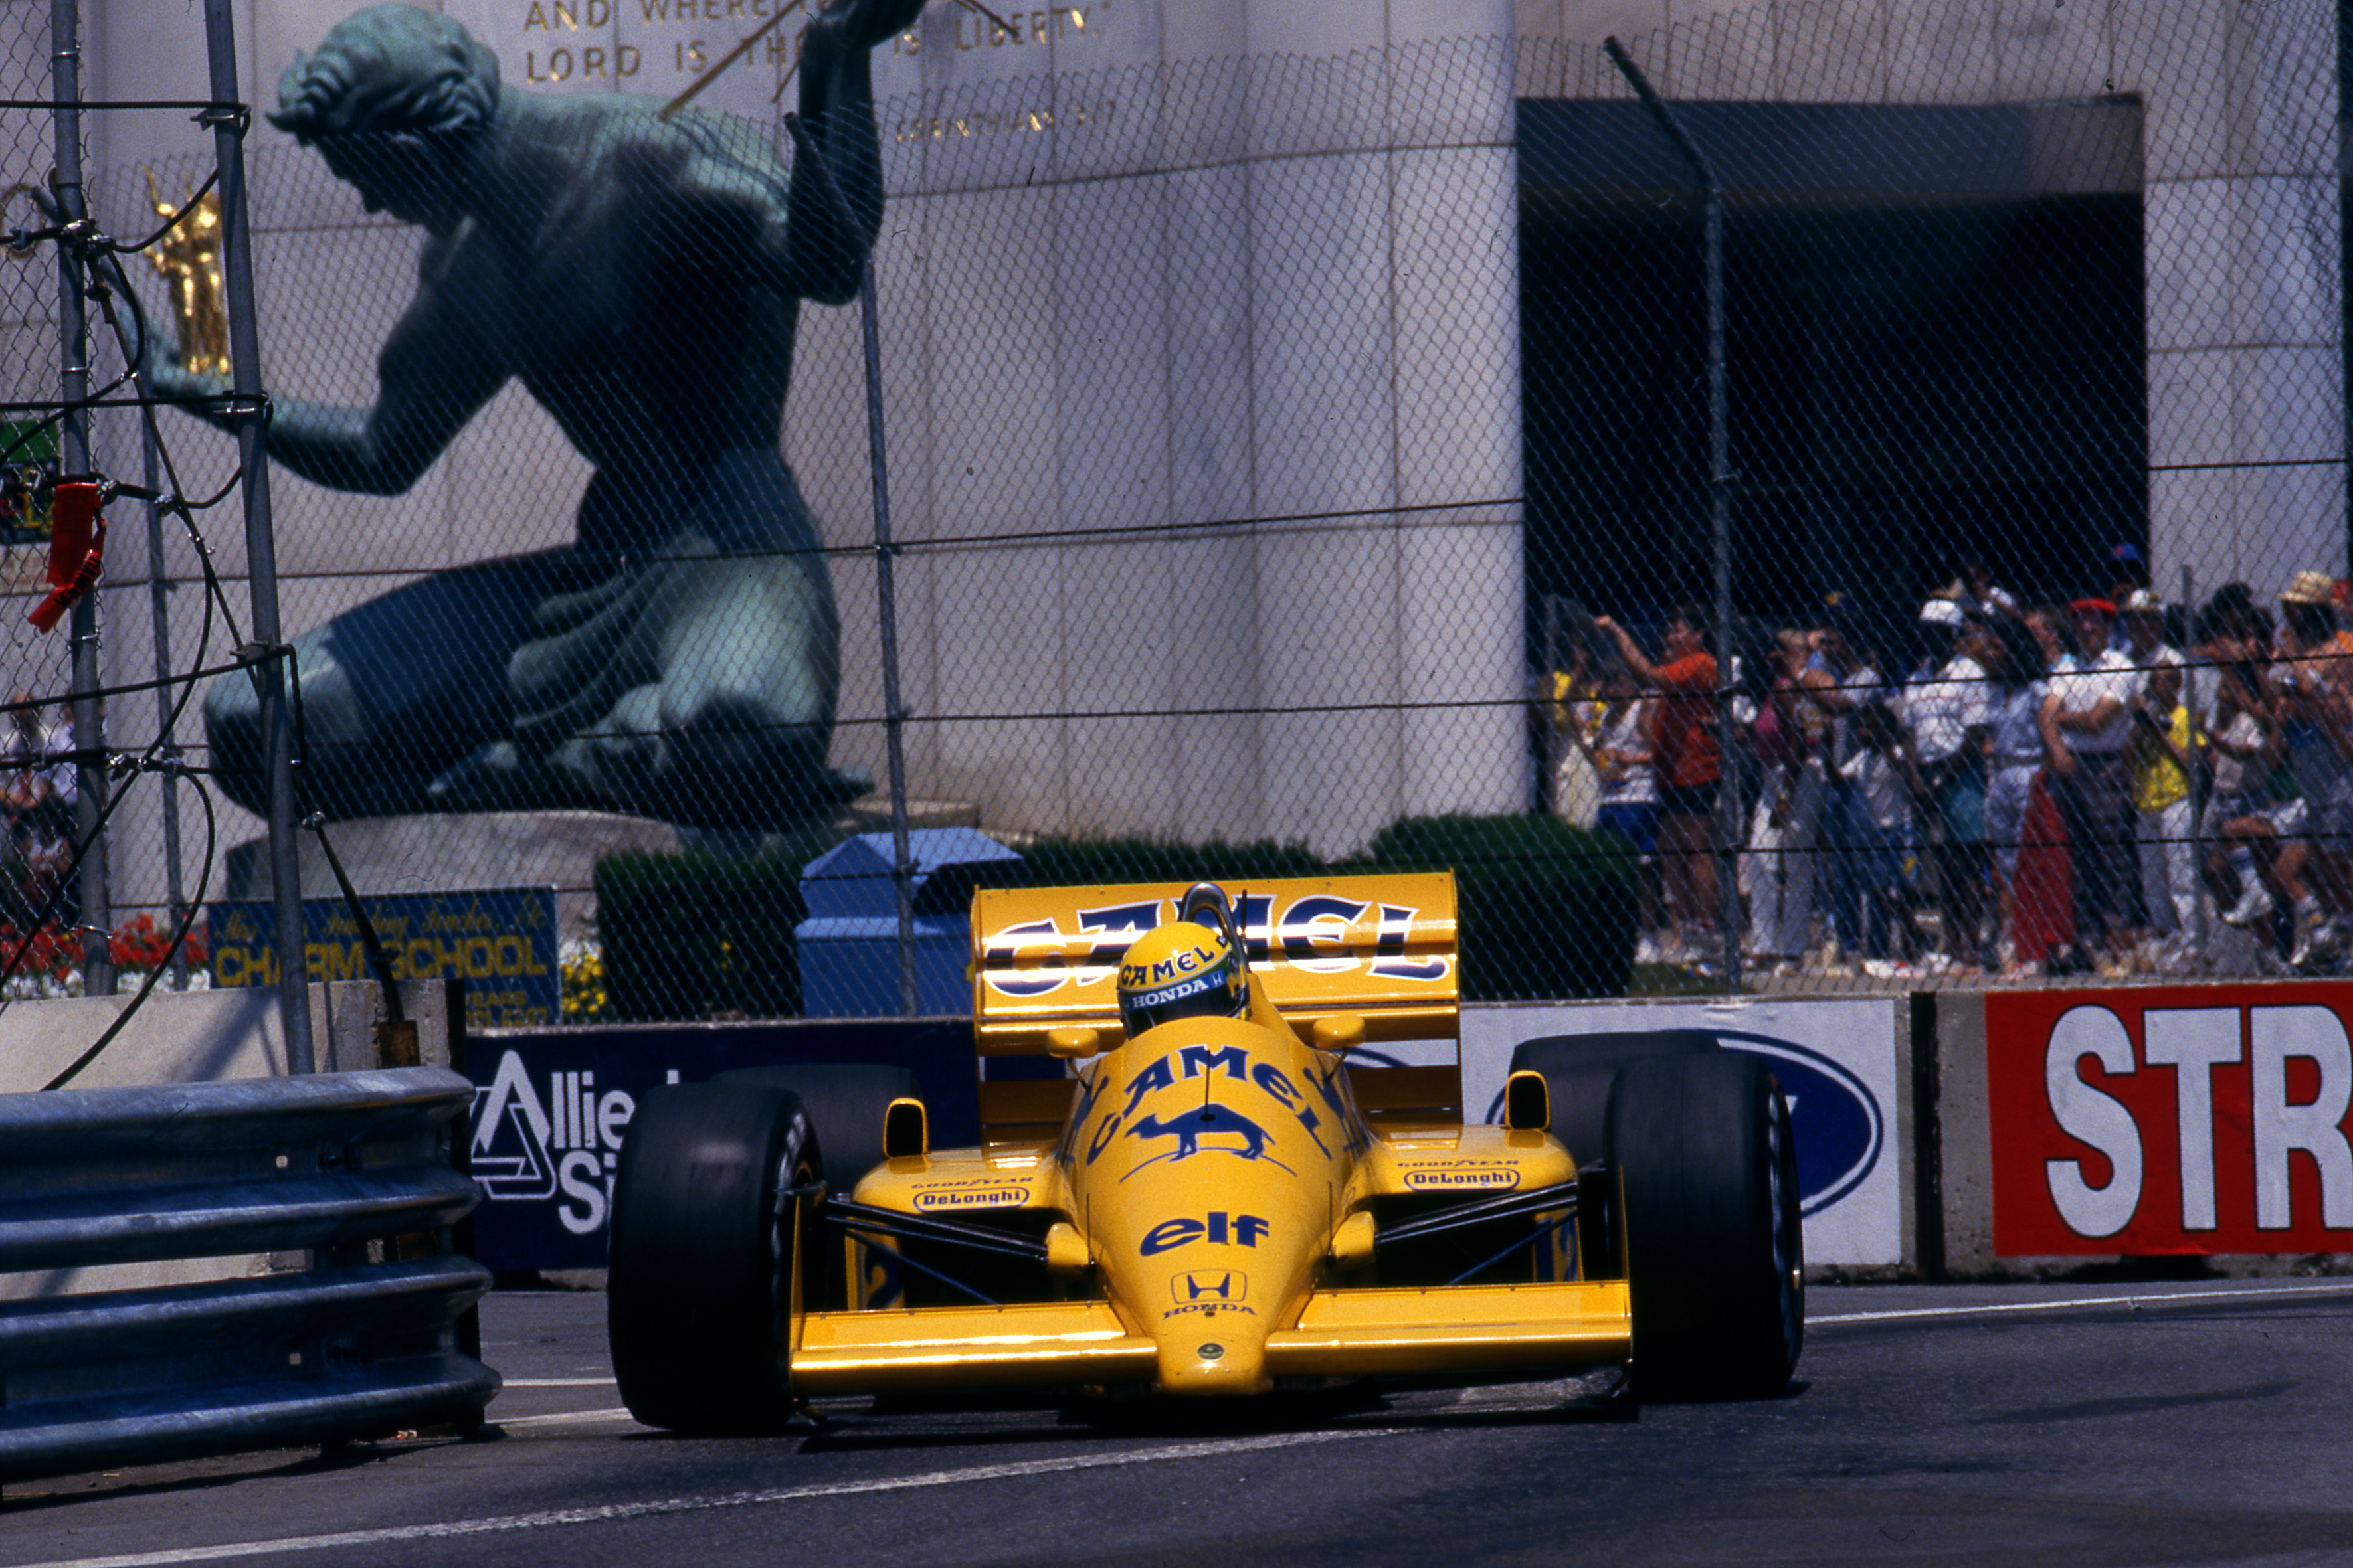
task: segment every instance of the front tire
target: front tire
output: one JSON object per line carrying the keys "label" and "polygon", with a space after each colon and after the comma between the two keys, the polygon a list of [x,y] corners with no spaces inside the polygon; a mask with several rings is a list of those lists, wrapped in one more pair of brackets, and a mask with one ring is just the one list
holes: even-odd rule
{"label": "front tire", "polygon": [[1551,1131],[1581,1166],[1607,1157],[1607,1107],[1618,1072],[1635,1062],[1720,1052],[1720,1044],[1711,1033],[1692,1029],[1646,1031],[1612,1031],[1537,1037],[1518,1044],[1512,1054],[1509,1071],[1536,1070],[1546,1079],[1552,1115]]}
{"label": "front tire", "polygon": [[713,1082],[751,1084],[790,1090],[799,1098],[823,1148],[818,1171],[832,1195],[849,1199],[862,1177],[883,1160],[882,1137],[884,1116],[890,1102],[900,1098],[922,1099],[922,1089],[913,1073],[901,1065],[832,1063],[740,1068],[719,1074]]}
{"label": "front tire", "polygon": [[1620,1198],[1621,1240],[1631,1299],[1637,1386],[1646,1396],[1704,1398],[1769,1397],[1786,1386],[1802,1350],[1803,1258],[1799,1193],[1788,1106],[1762,1061],[1744,1052],[1725,1053],[1630,1064],[1618,1075],[1609,1108],[1609,1142]]}
{"label": "front tire", "polygon": [[635,1418],[648,1425],[687,1433],[730,1433],[775,1429],[789,1414],[790,1317],[800,1309],[803,1205],[792,1193],[813,1184],[822,1165],[815,1131],[797,1095],[760,1085],[673,1085],[648,1098],[632,1119],[618,1167],[611,1217],[607,1289],[608,1342],[620,1395]]}
{"label": "front tire", "polygon": [[[738,1069],[721,1074],[712,1081],[788,1090],[798,1098],[819,1145],[816,1173],[831,1196],[850,1199],[863,1176],[883,1162],[883,1127],[887,1107],[895,1098],[922,1098],[914,1075],[903,1067],[877,1064],[805,1064]],[[862,1250],[837,1233],[812,1238],[805,1275],[806,1303],[812,1310],[839,1310],[865,1305],[852,1258]]]}

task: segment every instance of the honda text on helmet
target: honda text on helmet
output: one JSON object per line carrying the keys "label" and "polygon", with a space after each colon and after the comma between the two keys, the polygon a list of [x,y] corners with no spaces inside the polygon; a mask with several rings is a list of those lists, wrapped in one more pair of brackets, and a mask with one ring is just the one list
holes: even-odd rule
{"label": "honda text on helmet", "polygon": [[1154,928],[1132,944],[1123,961],[1118,982],[1118,1000],[1123,1025],[1129,1038],[1175,1019],[1198,1016],[1240,1017],[1247,1012],[1248,987],[1240,954],[1224,937],[1202,925],[1180,921]]}

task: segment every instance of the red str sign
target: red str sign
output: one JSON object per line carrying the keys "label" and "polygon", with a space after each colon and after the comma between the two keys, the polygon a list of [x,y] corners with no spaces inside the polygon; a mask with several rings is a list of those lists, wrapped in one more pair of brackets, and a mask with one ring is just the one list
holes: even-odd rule
{"label": "red str sign", "polygon": [[2353,1250],[2353,983],[1989,993],[1985,1001],[1995,1252],[1998,1256],[2340,1252]]}

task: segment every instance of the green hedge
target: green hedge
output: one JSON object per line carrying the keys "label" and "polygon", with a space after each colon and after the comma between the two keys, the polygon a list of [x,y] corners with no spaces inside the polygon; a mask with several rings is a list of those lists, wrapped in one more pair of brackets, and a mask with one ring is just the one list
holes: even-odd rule
{"label": "green hedge", "polygon": [[672,855],[632,852],[604,857],[596,863],[597,928],[605,962],[608,1018],[618,1020],[695,1020],[716,1016],[797,1016],[803,1008],[794,931],[807,915],[798,885],[802,866],[838,842],[830,834],[786,843],[779,852],[753,860],[733,860],[698,852]]}
{"label": "green hedge", "polygon": [[[1411,818],[1391,825],[1358,857],[1328,864],[1302,845],[1270,842],[1189,845],[1146,839],[1039,838],[1024,847],[1022,863],[982,866],[973,879],[924,889],[963,904],[971,886],[1219,882],[1230,886],[1279,878],[1452,869],[1457,878],[1466,1000],[1539,999],[1625,994],[1635,935],[1634,858],[1620,838],[1581,831],[1546,816]],[[797,885],[801,867],[838,841],[816,835],[753,862],[700,855],[616,854],[599,860],[595,878],[608,999],[607,1017],[634,1020],[797,1016],[802,1009],[794,930],[807,915]]]}
{"label": "green hedge", "polygon": [[1581,830],[1547,816],[1410,817],[1391,825],[1353,862],[1335,865],[1334,871],[1454,871],[1456,878],[1464,999],[1488,1001],[1622,995],[1628,990],[1636,931],[1635,856],[1622,837]]}

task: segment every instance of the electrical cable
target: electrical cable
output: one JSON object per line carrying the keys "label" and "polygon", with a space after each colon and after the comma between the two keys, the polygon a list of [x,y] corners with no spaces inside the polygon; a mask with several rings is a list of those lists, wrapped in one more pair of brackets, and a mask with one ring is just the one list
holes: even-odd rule
{"label": "electrical cable", "polygon": [[[161,506],[179,516],[196,551],[207,590],[194,669],[184,673],[75,694],[92,698],[177,685],[181,691],[152,743],[135,758],[97,752],[115,776],[170,771],[190,779],[206,817],[206,842],[196,897],[183,908],[164,956],[106,1032],[44,1088],[56,1089],[71,1081],[119,1037],[183,950],[210,884],[217,852],[217,817],[208,788],[177,757],[158,762],[169,738],[175,733],[199,683],[209,676],[252,667],[257,659],[246,656],[217,671],[206,667],[216,613],[235,637],[238,629],[194,511],[216,506],[244,477],[241,467],[222,489],[199,506],[190,503],[145,392],[143,372],[153,340],[144,306],[119,262],[120,251],[145,249],[173,232],[216,183],[218,170],[156,234],[137,247],[71,242],[71,224],[55,237],[88,277],[86,293],[99,303],[128,368],[92,397],[58,410],[20,434],[5,453],[12,458],[32,436],[101,399],[127,382],[139,388],[144,426],[171,479],[171,494],[155,498]],[[6,986],[21,969],[38,934],[50,924],[68,885],[60,879],[32,917],[32,927],[0,966],[0,1010],[7,1006]],[[131,791],[117,790],[72,850],[76,865],[101,840],[105,829]],[[112,301],[125,300],[136,331],[127,330]],[[46,210],[54,211],[47,192],[29,192]],[[69,761],[95,760],[88,751],[76,751]],[[291,649],[260,650],[264,658]]]}
{"label": "electrical cable", "polygon": [[[68,885],[62,879],[52,889],[32,918],[31,927],[0,967],[0,1012],[9,1005],[5,987],[20,969],[38,933],[49,923]],[[159,727],[156,738],[136,761],[128,764],[128,771],[143,773],[156,770],[155,759],[165,744],[165,738],[174,733],[196,687],[195,679],[188,679],[168,722]],[[131,791],[116,790],[96,817],[89,832],[74,843],[74,862],[77,866],[102,837],[105,828]],[[201,626],[198,661],[208,647],[212,629],[209,611]]]}
{"label": "electrical cable", "polygon": [[208,790],[199,781],[190,780],[205,814],[206,839],[196,897],[187,902],[164,953],[131,1000],[96,1041],[43,1087],[43,1092],[62,1089],[88,1067],[118,1037],[155,988],[183,948],[198,911],[203,909],[214,868],[217,837],[216,815]]}

